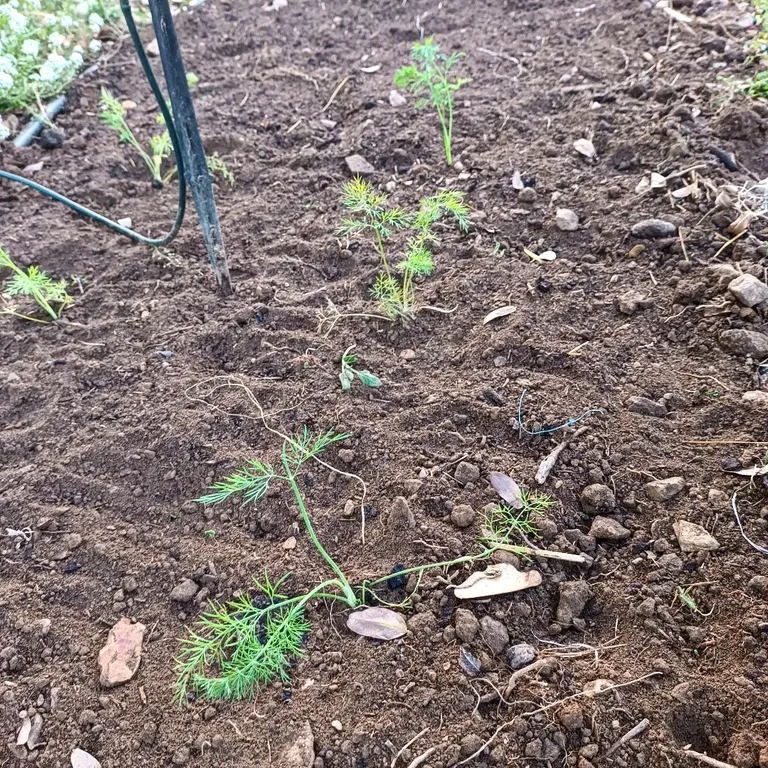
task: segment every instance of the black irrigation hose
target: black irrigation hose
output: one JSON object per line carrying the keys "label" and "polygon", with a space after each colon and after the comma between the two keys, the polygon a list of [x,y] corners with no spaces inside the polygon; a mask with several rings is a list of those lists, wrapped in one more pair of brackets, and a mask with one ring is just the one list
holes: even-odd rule
{"label": "black irrigation hose", "polygon": [[156,247],[166,245],[174,239],[180,230],[184,218],[186,205],[186,179],[182,152],[173,118],[167,106],[165,99],[152,70],[138,32],[128,0],[120,0],[121,9],[143,71],[149,83],[165,122],[174,151],[178,176],[178,203],[176,217],[170,232],[161,238],[149,238],[121,225],[38,183],[12,173],[0,170],[0,177],[22,184],[53,200],[61,203],[78,213],[142,244]]}

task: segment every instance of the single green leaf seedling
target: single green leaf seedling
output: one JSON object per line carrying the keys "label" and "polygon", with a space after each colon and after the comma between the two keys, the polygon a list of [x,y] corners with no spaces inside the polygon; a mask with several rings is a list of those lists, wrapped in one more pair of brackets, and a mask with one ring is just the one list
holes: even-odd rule
{"label": "single green leaf seedling", "polygon": [[405,88],[415,95],[421,96],[415,104],[417,109],[432,105],[436,112],[440,123],[446,161],[449,166],[453,164],[452,145],[454,107],[454,93],[472,80],[466,78],[450,79],[449,72],[456,63],[466,55],[463,51],[447,55],[440,52],[440,47],[430,37],[421,42],[414,43],[411,54],[412,64],[402,68],[395,74],[394,81],[398,87]]}
{"label": "single green leaf seedling", "polygon": [[347,348],[341,358],[341,371],[339,375],[341,386],[344,391],[349,391],[356,376],[364,386],[371,388],[380,388],[382,381],[375,375],[367,370],[359,370],[354,367],[357,363],[357,356],[351,352],[355,345],[353,345]]}

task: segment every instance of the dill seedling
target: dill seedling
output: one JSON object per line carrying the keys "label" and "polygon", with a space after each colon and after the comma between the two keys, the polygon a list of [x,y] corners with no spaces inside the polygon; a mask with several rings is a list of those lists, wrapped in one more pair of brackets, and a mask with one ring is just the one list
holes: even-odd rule
{"label": "dill seedling", "polygon": [[[430,246],[437,240],[432,228],[444,216],[455,219],[462,233],[469,230],[469,209],[464,202],[464,193],[452,190],[442,190],[434,195],[422,199],[415,213],[389,206],[387,195],[375,191],[368,182],[358,176],[343,186],[342,201],[353,217],[343,219],[339,234],[348,235],[372,232],[384,271],[377,278],[370,293],[379,303],[385,314],[392,319],[413,317],[415,305],[415,279],[433,274],[434,263]],[[407,230],[411,233],[407,239],[404,258],[392,268],[384,244],[396,230]]]}
{"label": "dill seedling", "polygon": [[211,155],[207,155],[206,158],[208,170],[211,174],[218,175],[231,186],[234,186],[236,180],[234,175],[217,152],[215,152]]}
{"label": "dill seedling", "polygon": [[697,614],[705,618],[711,615],[713,611],[713,607],[707,614],[701,611],[691,593],[691,587],[686,588],[679,586],[677,588],[677,596],[682,604],[686,607],[693,613]]}
{"label": "dill seedling", "polygon": [[404,88],[421,97],[414,106],[419,109],[431,104],[435,109],[440,123],[447,165],[452,165],[452,144],[454,101],[454,94],[460,87],[472,81],[463,77],[450,81],[449,72],[456,63],[467,54],[460,52],[449,55],[441,53],[438,45],[430,37],[421,42],[414,43],[411,54],[412,64],[402,68],[395,74],[394,81],[397,86]]}
{"label": "dill seedling", "polygon": [[546,493],[521,489],[520,497],[523,504],[522,509],[517,509],[505,504],[499,504],[484,516],[483,527],[488,534],[488,540],[507,543],[517,534],[525,536],[539,537],[539,530],[536,524],[535,517],[543,517],[548,509],[556,504],[555,500]]}
{"label": "dill seedling", "polygon": [[55,321],[59,318],[64,309],[72,305],[75,300],[67,293],[65,280],[54,280],[38,267],[33,265],[28,267],[26,271],[16,265],[5,251],[0,246],[0,267],[6,267],[12,270],[12,275],[7,283],[4,298],[8,305],[2,309],[2,313],[39,323],[44,321],[18,312],[15,306],[7,301],[13,297],[20,296],[28,296]]}
{"label": "dill seedling", "polygon": [[355,346],[353,345],[347,348],[341,358],[341,371],[339,375],[341,386],[343,391],[349,391],[356,376],[364,386],[371,388],[377,388],[381,386],[381,380],[368,370],[359,370],[354,367],[357,363],[357,355],[350,352]]}

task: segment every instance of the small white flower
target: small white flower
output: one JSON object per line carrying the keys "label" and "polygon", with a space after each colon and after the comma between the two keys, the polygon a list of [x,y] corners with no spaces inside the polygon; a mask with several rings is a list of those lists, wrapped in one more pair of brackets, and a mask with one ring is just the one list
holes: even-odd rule
{"label": "small white flower", "polygon": [[12,76],[9,74],[4,72],[0,72],[0,91],[9,91],[13,86],[14,81]]}
{"label": "small white flower", "polygon": [[81,53],[74,51],[70,55],[69,60],[71,64],[78,68],[83,64],[83,57]]}
{"label": "small white flower", "polygon": [[30,57],[37,57],[39,53],[40,49],[40,44],[38,40],[32,39],[27,39],[22,43],[21,50],[23,55]]}
{"label": "small white flower", "polygon": [[65,39],[63,35],[59,32],[55,31],[50,34],[48,38],[48,42],[51,49],[56,49],[60,48],[63,44]]}
{"label": "small white flower", "polygon": [[88,18],[88,22],[89,26],[97,32],[103,26],[104,22],[103,18],[98,14],[94,12],[90,14]]}
{"label": "small white flower", "polygon": [[68,15],[64,15],[59,18],[59,23],[62,28],[66,30],[70,29],[75,23],[72,17]]}
{"label": "small white flower", "polygon": [[89,51],[95,53],[99,52],[102,48],[102,43],[98,40],[94,39],[90,41],[88,47]]}
{"label": "small white flower", "polygon": [[76,15],[82,17],[86,17],[90,12],[90,4],[87,0],[83,0],[75,6],[74,11]]}
{"label": "small white flower", "polygon": [[4,141],[6,139],[10,136],[10,130],[3,122],[0,116],[0,141]]}
{"label": "small white flower", "polygon": [[0,6],[0,16],[4,16],[8,21],[8,25],[12,33],[20,33],[27,27],[27,20],[25,16],[17,11],[11,4]]}
{"label": "small white flower", "polygon": [[4,56],[0,55],[0,73],[5,73],[10,75],[14,75],[17,73],[17,69],[15,65],[15,59],[10,55],[6,55]]}

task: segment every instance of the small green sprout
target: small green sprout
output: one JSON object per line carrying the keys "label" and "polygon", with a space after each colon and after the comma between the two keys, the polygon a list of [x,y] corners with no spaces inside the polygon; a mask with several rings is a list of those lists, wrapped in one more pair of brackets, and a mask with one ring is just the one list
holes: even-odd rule
{"label": "small green sprout", "polygon": [[535,517],[543,517],[548,509],[556,505],[555,500],[546,493],[521,489],[520,498],[523,504],[522,509],[516,509],[506,504],[499,504],[485,515],[482,528],[489,534],[488,539],[507,543],[517,534],[536,537],[540,536],[539,530],[536,524]]}
{"label": "small green sprout", "polygon": [[214,539],[217,533],[215,529],[210,529],[203,531],[203,534],[207,539],[212,540]]}
{"label": "small green sprout", "polygon": [[691,588],[689,587],[685,588],[678,585],[677,592],[677,596],[682,604],[692,612],[706,618],[711,615],[714,609],[713,607],[707,614],[701,611],[691,593]]}
{"label": "small green sprout", "polygon": [[430,37],[421,42],[414,43],[411,54],[412,64],[402,68],[395,74],[394,82],[399,87],[408,89],[411,93],[422,96],[414,106],[419,109],[431,104],[436,111],[440,123],[446,160],[449,166],[453,164],[452,151],[452,144],[454,101],[454,94],[460,87],[472,81],[463,77],[452,81],[449,78],[449,71],[466,53],[458,52],[450,55],[442,54],[438,45]]}
{"label": "small green sprout", "polygon": [[358,357],[350,351],[355,347],[351,345],[343,354],[341,360],[341,371],[339,375],[341,386],[343,391],[350,391],[353,382],[356,376],[364,386],[371,388],[377,388],[381,386],[381,380],[368,370],[359,370],[354,367],[357,363]]}
{"label": "small green sprout", "polygon": [[214,175],[218,175],[227,182],[230,186],[234,186],[236,180],[234,175],[217,152],[215,152],[211,155],[207,155],[206,158],[208,170]]}
{"label": "small green sprout", "polygon": [[186,77],[187,83],[190,88],[194,88],[199,82],[199,77],[193,72],[187,72]]}
{"label": "small green sprout", "polygon": [[5,267],[11,269],[13,273],[6,286],[4,297],[7,304],[0,312],[6,314],[31,321],[41,323],[45,321],[20,313],[16,309],[8,300],[18,296],[25,296],[29,297],[54,320],[59,319],[63,310],[72,305],[75,300],[67,293],[65,280],[56,281],[50,277],[36,266],[29,266],[26,271],[16,265],[5,251],[0,246],[0,267]]}
{"label": "small green sprout", "polygon": [[[434,225],[445,216],[455,219],[462,233],[469,230],[469,209],[464,202],[464,193],[453,190],[443,190],[420,201],[418,210],[414,213],[388,205],[387,195],[375,191],[369,183],[358,176],[343,186],[342,201],[352,216],[344,219],[338,233],[343,236],[372,232],[384,271],[377,278],[370,293],[379,303],[385,314],[392,319],[413,317],[415,305],[415,281],[434,272],[434,263],[430,247],[437,239],[433,232]],[[383,244],[398,230],[407,230],[412,233],[407,239],[404,258],[392,267]]]}

